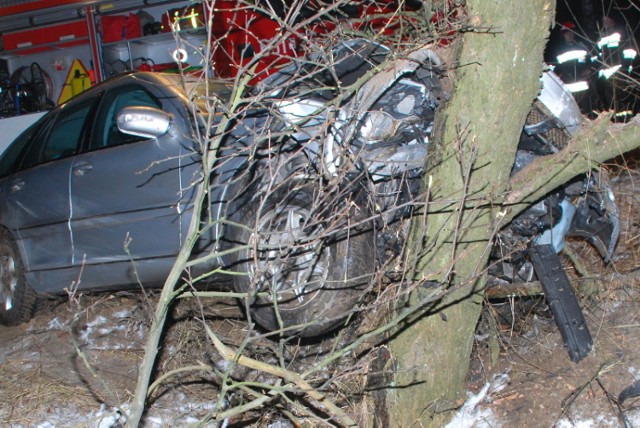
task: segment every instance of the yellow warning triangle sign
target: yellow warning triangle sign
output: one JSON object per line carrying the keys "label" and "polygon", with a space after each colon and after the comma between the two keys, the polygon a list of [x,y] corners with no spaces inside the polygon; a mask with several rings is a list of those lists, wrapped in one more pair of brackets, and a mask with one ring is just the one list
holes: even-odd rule
{"label": "yellow warning triangle sign", "polygon": [[87,89],[91,86],[91,82],[87,70],[79,59],[74,59],[68,73],[60,95],[57,101],[58,104],[62,104],[71,98]]}

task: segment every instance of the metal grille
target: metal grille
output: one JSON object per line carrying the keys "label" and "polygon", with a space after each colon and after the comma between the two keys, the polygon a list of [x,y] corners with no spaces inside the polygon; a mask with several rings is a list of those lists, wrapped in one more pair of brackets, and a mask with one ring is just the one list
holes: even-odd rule
{"label": "metal grille", "polygon": [[[558,150],[563,149],[567,144],[570,138],[570,136],[565,129],[558,128],[554,128],[549,131],[541,135]],[[536,101],[533,106],[527,118],[526,123],[528,125],[543,122],[549,118],[554,117],[540,101]]]}

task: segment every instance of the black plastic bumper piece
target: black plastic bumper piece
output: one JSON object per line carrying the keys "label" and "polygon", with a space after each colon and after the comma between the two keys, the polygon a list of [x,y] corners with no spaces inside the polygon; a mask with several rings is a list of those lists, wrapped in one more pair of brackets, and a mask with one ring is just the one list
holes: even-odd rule
{"label": "black plastic bumper piece", "polygon": [[529,248],[528,253],[537,276],[541,284],[552,313],[563,339],[572,361],[577,362],[586,357],[592,348],[593,342],[578,301],[558,256],[551,245],[540,245]]}

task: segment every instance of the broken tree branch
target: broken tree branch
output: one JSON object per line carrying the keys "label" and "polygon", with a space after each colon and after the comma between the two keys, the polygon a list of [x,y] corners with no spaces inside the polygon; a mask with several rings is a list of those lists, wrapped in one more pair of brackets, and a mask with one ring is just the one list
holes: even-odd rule
{"label": "broken tree branch", "polygon": [[247,357],[236,352],[224,344],[213,332],[206,324],[205,326],[206,330],[209,337],[218,351],[225,360],[235,362],[249,368],[265,372],[281,378],[296,385],[303,392],[313,399],[317,401],[336,417],[340,422],[346,426],[357,426],[356,422],[323,394],[315,389],[300,375],[280,367],[269,364]]}
{"label": "broken tree branch", "polygon": [[556,154],[537,158],[509,180],[510,190],[504,199],[504,204],[511,208],[505,219],[508,222],[533,203],[552,190],[569,181],[575,177],[599,166],[601,163],[632,150],[640,146],[640,116],[635,117],[627,123],[621,124],[611,124],[611,113],[602,114],[593,121],[586,121],[579,132],[573,136],[567,147]]}

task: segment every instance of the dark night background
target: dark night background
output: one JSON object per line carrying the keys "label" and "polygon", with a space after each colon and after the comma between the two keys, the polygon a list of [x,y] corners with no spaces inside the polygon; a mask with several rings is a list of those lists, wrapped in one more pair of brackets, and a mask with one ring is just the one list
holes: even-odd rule
{"label": "dark night background", "polygon": [[628,34],[634,38],[637,46],[640,39],[640,1],[636,0],[557,0],[556,25],[552,31],[549,45],[552,46],[557,42],[560,37],[560,24],[567,21],[573,22],[576,26],[575,32],[578,36],[582,37],[585,42],[593,43],[597,40],[598,28],[598,22],[605,16],[610,16],[616,20],[619,24],[626,26]]}

